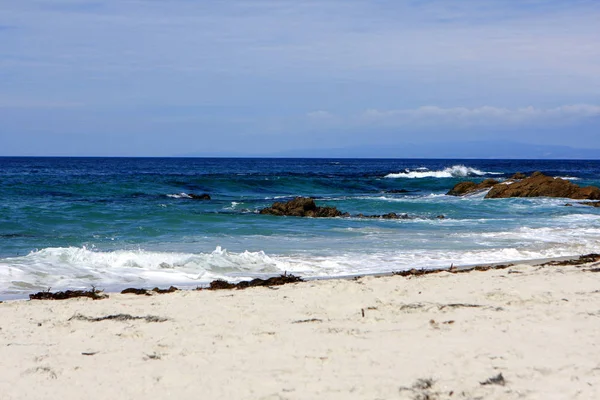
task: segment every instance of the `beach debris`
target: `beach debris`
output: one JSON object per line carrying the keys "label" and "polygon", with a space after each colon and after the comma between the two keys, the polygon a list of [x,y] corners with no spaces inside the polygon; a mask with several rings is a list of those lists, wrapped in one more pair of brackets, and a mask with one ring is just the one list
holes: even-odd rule
{"label": "beach debris", "polygon": [[153,288],[152,291],[156,293],[161,294],[171,293],[175,292],[179,290],[178,288],[174,286],[171,286],[167,289],[161,289],[157,287]]}
{"label": "beach debris", "polygon": [[310,318],[312,319],[298,320],[291,322],[295,324],[302,323],[321,322],[323,321],[320,319],[314,318]]}
{"label": "beach debris", "polygon": [[400,392],[407,391],[412,392],[414,397],[412,398],[415,400],[435,400],[439,398],[439,393],[433,391],[433,386],[435,385],[435,381],[429,377],[425,379],[417,379],[411,387],[400,387],[399,390]]}
{"label": "beach debris", "polygon": [[484,382],[480,382],[480,385],[499,385],[504,386],[506,382],[501,372],[498,375],[491,377],[485,381]]}
{"label": "beach debris", "polygon": [[127,288],[123,290],[122,289],[121,294],[130,294],[143,295],[150,296],[151,294],[147,289],[139,288]]}
{"label": "beach debris", "polygon": [[402,276],[404,277],[411,276],[419,276],[429,274],[438,273],[444,271],[441,269],[419,269],[411,268],[413,269],[402,271],[394,271],[393,270],[392,275]]}
{"label": "beach debris", "polygon": [[161,289],[157,287],[154,288],[150,290],[142,288],[128,288],[121,291],[121,294],[129,294],[144,295],[148,296],[152,295],[152,293],[162,294],[171,293],[179,290],[176,286],[171,286],[167,289]]}
{"label": "beach debris", "polygon": [[56,292],[52,293],[50,290],[42,292],[35,293],[29,295],[30,300],[63,300],[72,298],[83,297],[87,297],[96,300],[108,298],[108,295],[104,294],[102,291],[98,290],[93,286],[92,289],[88,291],[82,290],[69,290]]}
{"label": "beach debris", "polygon": [[481,305],[476,304],[456,303],[452,303],[450,304],[446,304],[438,306],[438,310],[442,310],[446,308],[475,308],[484,307]]}
{"label": "beach debris", "polygon": [[435,383],[433,379],[429,378],[425,379],[419,379],[414,383],[412,387],[415,389],[423,390],[432,388],[434,384]]}
{"label": "beach debris", "polygon": [[365,317],[365,313],[364,308],[361,308],[361,312],[363,319]]}
{"label": "beach debris", "polygon": [[99,353],[100,352],[95,351],[97,352],[83,352],[80,354],[87,356],[93,356]]}
{"label": "beach debris", "polygon": [[47,378],[52,379],[57,379],[57,373],[51,368],[47,366],[38,366],[40,367],[31,368],[25,371],[24,374],[37,374],[46,375]]}
{"label": "beach debris", "polygon": [[[411,303],[403,304],[398,307],[399,311],[403,311],[409,313],[419,311],[427,312],[432,310],[445,311],[452,309],[465,308],[480,308],[487,309],[495,311],[500,311],[504,310],[500,307],[496,307],[477,304],[459,303],[442,304],[438,303],[425,303],[417,302],[415,303]],[[454,322],[448,322],[448,324],[452,324]]]}
{"label": "beach debris", "polygon": [[409,270],[399,271],[393,271],[392,275],[402,276],[404,277],[419,276],[444,272],[457,273],[466,273],[474,271],[478,271],[499,270],[508,268],[515,265],[513,264],[483,265],[476,266],[470,267],[465,267],[459,268],[451,264],[450,268],[417,269],[413,268]]}
{"label": "beach debris", "polygon": [[168,320],[167,318],[149,315],[147,316],[133,316],[129,314],[124,314],[116,314],[99,317],[88,317],[81,314],[76,314],[71,317],[68,321],[75,320],[87,321],[92,322],[98,322],[107,320],[118,321],[143,320],[147,322],[164,322]]}
{"label": "beach debris", "polygon": [[282,285],[290,283],[303,282],[302,278],[291,274],[284,273],[284,274],[276,277],[272,277],[267,279],[256,278],[250,281],[242,281],[238,283],[234,284],[221,279],[213,281],[209,284],[209,290],[234,289],[244,289],[249,287],[268,286],[275,286]]}
{"label": "beach debris", "polygon": [[236,284],[230,283],[224,280],[220,279],[219,280],[215,280],[211,282],[209,288],[210,290],[214,290],[231,289],[236,288]]}
{"label": "beach debris", "polygon": [[581,187],[567,180],[557,177],[553,177],[545,175],[538,171],[527,177],[522,178],[522,174],[503,182],[498,182],[491,179],[487,179],[478,184],[470,181],[460,183],[454,186],[446,195],[462,196],[491,188],[484,198],[538,197],[552,197],[576,199],[596,200],[600,200],[600,188],[592,186]]}
{"label": "beach debris", "polygon": [[583,255],[576,259],[572,259],[556,261],[551,261],[544,263],[535,265],[538,266],[574,266],[579,265],[596,262],[600,260],[600,254],[592,253],[585,255]]}
{"label": "beach debris", "polygon": [[155,352],[156,353],[150,354],[146,354],[146,355],[145,359],[154,360],[159,360],[161,359],[161,355]]}

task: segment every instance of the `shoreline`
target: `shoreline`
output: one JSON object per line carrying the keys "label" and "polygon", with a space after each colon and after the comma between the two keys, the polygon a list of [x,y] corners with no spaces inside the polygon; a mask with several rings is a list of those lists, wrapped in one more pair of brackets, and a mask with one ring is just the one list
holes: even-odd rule
{"label": "shoreline", "polygon": [[578,265],[545,265],[518,263],[503,269],[490,268],[481,273],[454,273],[450,271],[405,276],[364,276],[358,279],[325,279],[268,287],[254,287],[243,290],[183,290],[163,295],[141,296],[115,293],[100,301],[79,298],[60,301],[8,301],[0,304],[0,371],[0,391],[7,400],[31,397],[50,399],[102,398],[154,398],[309,399],[319,398],[350,399],[381,398],[418,399],[568,399],[600,397],[600,347],[596,346],[600,330],[599,319],[600,274],[595,273],[598,260]]}
{"label": "shoreline", "polygon": [[[426,271],[425,274],[432,274],[447,271],[453,268],[458,272],[465,272],[466,270],[490,268],[495,270],[498,266],[513,265],[521,265],[538,266],[545,263],[569,261],[570,260],[577,260],[588,255],[577,255],[573,256],[569,256],[529,259],[490,263],[461,265],[457,266],[452,264],[448,267],[419,268],[396,271],[377,272],[364,274],[357,274],[333,276],[327,276],[307,277],[299,276],[303,282],[335,280],[351,280],[364,277],[384,277],[388,276],[401,275],[410,271]],[[62,289],[55,292],[61,292],[69,290],[88,290],[93,289],[108,295],[115,294],[120,294],[123,290],[131,288],[140,289],[145,289],[152,292],[152,287],[135,287],[124,285],[114,285],[107,289],[97,288],[93,286]],[[32,292],[25,294],[16,294],[0,295],[0,302],[15,301],[28,301],[30,295],[36,293],[41,293],[32,289]],[[185,291],[204,290],[208,290],[211,282],[176,286],[177,290]],[[234,280],[226,282],[231,282],[238,283],[243,281]]]}

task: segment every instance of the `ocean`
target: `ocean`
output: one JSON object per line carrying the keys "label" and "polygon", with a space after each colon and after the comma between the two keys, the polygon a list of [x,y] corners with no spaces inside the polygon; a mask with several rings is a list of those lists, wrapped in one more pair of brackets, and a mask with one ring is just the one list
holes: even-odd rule
{"label": "ocean", "polygon": [[[463,197],[445,196],[446,191],[463,180],[505,179],[517,172],[530,173],[536,171],[573,180],[576,184],[600,186],[600,161],[520,160],[342,159],[116,158],[20,158],[0,157],[0,298],[21,298],[34,291],[91,288],[113,291],[128,287],[197,287],[219,278],[232,281],[290,273],[307,278],[346,276],[397,271],[413,268],[434,268],[563,256],[573,256],[600,251],[600,209],[579,205],[576,201],[553,198],[484,199],[484,193]],[[332,206],[351,214],[407,214],[408,219],[390,220],[356,218],[305,218],[262,215],[257,212],[277,201],[288,201],[297,196],[313,196],[318,206]],[[191,195],[209,193],[211,200],[191,199]]]}

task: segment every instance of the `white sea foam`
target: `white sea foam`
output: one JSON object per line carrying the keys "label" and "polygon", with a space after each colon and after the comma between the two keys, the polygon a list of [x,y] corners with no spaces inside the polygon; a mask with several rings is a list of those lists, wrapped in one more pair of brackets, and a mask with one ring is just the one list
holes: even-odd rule
{"label": "white sea foam", "polygon": [[233,201],[232,201],[230,206],[228,207],[224,207],[224,209],[229,210],[235,210],[236,208],[240,203]]}
{"label": "white sea foam", "polygon": [[[237,280],[277,275],[285,271],[306,277],[339,276],[393,271],[414,268],[446,267],[451,264],[462,265],[576,255],[594,252],[600,239],[600,215],[572,215],[559,217],[553,227],[522,227],[507,231],[485,232],[460,232],[436,235],[432,232],[420,235],[416,232],[403,240],[403,244],[384,245],[398,234],[394,229],[356,227],[352,229],[352,233],[363,234],[358,240],[375,245],[358,251],[353,245],[316,252],[307,249],[291,254],[267,254],[262,251],[230,252],[220,247],[211,252],[190,253],[137,250],[99,251],[83,247],[48,248],[32,252],[25,256],[0,259],[0,296],[30,293],[35,290],[58,290],[96,287],[100,288],[147,287],[164,285],[191,286],[206,284],[215,279]],[[454,223],[451,221],[436,221],[435,223]]]}
{"label": "white sea foam", "polygon": [[188,194],[183,192],[182,193],[176,194],[167,194],[167,197],[174,198],[190,198],[192,197]]}
{"label": "white sea foam", "polygon": [[426,178],[430,177],[437,178],[452,178],[473,176],[496,175],[502,173],[492,172],[487,172],[474,168],[463,165],[453,165],[442,170],[436,171],[431,171],[426,168],[418,168],[414,170],[407,169],[403,172],[395,173],[391,173],[385,176],[385,178],[408,178],[412,179],[419,178]]}
{"label": "white sea foam", "polygon": [[191,284],[197,282],[207,282],[213,279],[233,274],[241,276],[253,276],[257,274],[271,274],[291,270],[289,266],[269,257],[263,251],[253,252],[230,253],[218,246],[212,253],[174,253],[137,250],[122,250],[110,252],[93,251],[87,248],[67,247],[69,248],[48,248],[32,252],[25,256],[0,260],[0,293],[9,293],[24,288],[52,289],[98,286],[163,284]]}

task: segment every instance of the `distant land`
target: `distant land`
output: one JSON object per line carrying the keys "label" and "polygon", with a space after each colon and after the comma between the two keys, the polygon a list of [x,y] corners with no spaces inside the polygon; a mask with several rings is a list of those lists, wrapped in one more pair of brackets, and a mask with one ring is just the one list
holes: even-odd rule
{"label": "distant land", "polygon": [[382,144],[365,146],[355,146],[339,148],[297,149],[269,153],[255,154],[246,154],[225,152],[219,153],[204,153],[200,152],[176,155],[183,157],[278,157],[301,158],[430,158],[453,159],[600,159],[600,149],[575,148],[567,146],[551,145],[539,145],[505,141],[473,141],[469,142],[439,142],[428,144],[411,144],[387,146]]}

